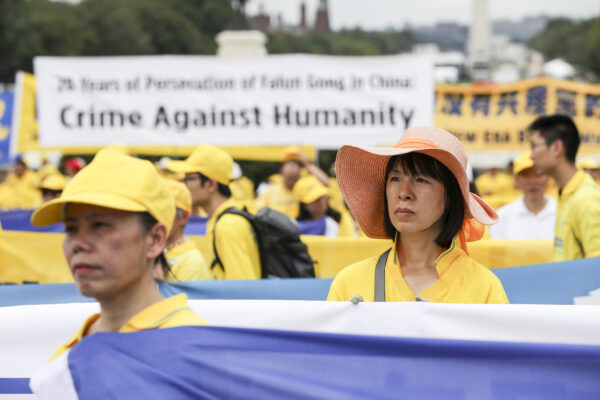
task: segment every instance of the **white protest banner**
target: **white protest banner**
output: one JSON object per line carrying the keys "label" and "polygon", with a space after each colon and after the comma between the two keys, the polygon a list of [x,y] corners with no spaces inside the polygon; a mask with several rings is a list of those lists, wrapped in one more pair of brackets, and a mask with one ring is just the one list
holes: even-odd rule
{"label": "white protest banner", "polygon": [[337,148],[343,144],[377,145],[395,143],[402,131],[411,126],[433,124],[434,102],[433,64],[430,56],[347,57],[300,55],[282,55],[257,58],[220,58],[208,56],[64,57],[38,57],[33,61],[38,85],[39,127],[41,146],[46,147],[83,146],[101,146],[113,144],[151,146],[155,145],[188,146],[203,143],[219,145],[268,145],[309,144],[323,148]]}

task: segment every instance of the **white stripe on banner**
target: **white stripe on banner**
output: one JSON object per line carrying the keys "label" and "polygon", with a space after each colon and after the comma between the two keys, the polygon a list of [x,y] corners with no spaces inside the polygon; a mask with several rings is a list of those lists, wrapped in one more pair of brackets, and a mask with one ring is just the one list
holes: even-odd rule
{"label": "white stripe on banner", "polygon": [[[205,318],[212,326],[222,326],[338,333],[347,333],[404,337],[518,342],[556,343],[600,345],[600,306],[514,305],[472,305],[421,303],[361,303],[355,306],[349,302],[230,300],[194,300],[189,303],[196,313]],[[87,317],[99,309],[96,303],[81,303],[7,307],[0,308],[0,321],[4,321],[0,334],[0,378],[25,378],[47,363],[53,351],[72,336]]]}
{"label": "white stripe on banner", "polygon": [[34,393],[43,393],[44,396],[37,395],[38,400],[48,399],[77,400],[78,398],[72,378],[69,372],[68,361],[68,352],[63,354],[37,372],[32,378],[30,382],[30,387]]}

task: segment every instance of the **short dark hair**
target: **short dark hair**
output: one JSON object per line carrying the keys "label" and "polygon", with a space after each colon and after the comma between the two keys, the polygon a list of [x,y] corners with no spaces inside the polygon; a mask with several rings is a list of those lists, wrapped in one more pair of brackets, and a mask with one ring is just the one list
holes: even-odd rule
{"label": "short dark hair", "polygon": [[42,192],[42,196],[46,196],[50,195],[55,196],[57,197],[61,195],[62,191],[63,190],[56,190],[44,188],[42,188],[41,191]]}
{"label": "short dark hair", "polygon": [[[456,178],[446,166],[434,158],[424,154],[414,152],[410,153],[391,157],[387,164],[385,177],[386,182],[391,171],[399,164],[402,168],[404,173],[411,175],[422,175],[436,180],[442,183],[445,189],[445,206],[444,211],[440,219],[442,223],[442,227],[440,232],[434,241],[439,247],[448,248],[451,244],[453,239],[462,227],[465,215],[465,202],[460,187]],[[393,225],[389,216],[389,212],[387,202],[387,195],[384,190],[384,228],[387,235],[392,240],[397,232]]]}
{"label": "short dark hair", "polygon": [[[311,220],[312,216],[306,207],[306,203],[299,202],[299,213],[296,219],[299,221]],[[338,223],[342,222],[341,221],[341,213],[334,209],[328,204],[327,209],[325,215],[330,217]]]}
{"label": "short dark hair", "polygon": [[[223,196],[227,198],[229,198],[233,195],[228,185],[225,185],[219,182],[217,182],[218,186],[217,187],[218,192]],[[201,181],[201,184],[203,184],[209,180],[210,178],[206,176],[199,172],[197,172],[198,175]]]}
{"label": "short dark hair", "polygon": [[538,118],[530,124],[527,130],[532,133],[537,131],[544,139],[546,144],[549,145],[560,139],[565,147],[565,156],[570,162],[574,163],[576,158],[577,152],[580,145],[580,138],[578,129],[571,117],[564,115],[554,115],[550,116],[542,116]]}
{"label": "short dark hair", "polygon": [[[157,219],[152,216],[149,212],[141,212],[137,214],[144,233],[149,233],[154,226],[158,223]],[[171,272],[170,266],[166,258],[164,250],[154,260],[154,264],[159,263],[163,269],[165,277],[166,275]]]}

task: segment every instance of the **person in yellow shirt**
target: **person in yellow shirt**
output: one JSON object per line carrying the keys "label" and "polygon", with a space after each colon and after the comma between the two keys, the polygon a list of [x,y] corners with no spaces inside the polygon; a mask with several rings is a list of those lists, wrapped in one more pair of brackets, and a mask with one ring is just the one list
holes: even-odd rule
{"label": "person in yellow shirt", "polygon": [[549,175],[554,179],[559,190],[558,202],[554,234],[553,261],[562,261],[583,258],[600,256],[600,188],[588,173],[576,168],[575,161],[580,142],[580,136],[576,125],[570,117],[562,115],[538,117],[527,129],[531,134],[531,157],[535,171],[539,174]]}
{"label": "person in yellow shirt", "polygon": [[165,299],[159,291],[153,275],[157,263],[164,262],[164,250],[168,232],[174,219],[175,207],[172,196],[151,163],[128,156],[115,151],[106,149],[98,152],[93,161],[72,179],[59,198],[45,203],[32,214],[32,222],[36,227],[64,221],[66,234],[63,244],[64,254],[79,290],[85,297],[92,297],[98,300],[101,311],[86,320],[79,331],[68,341],[59,347],[53,355],[53,359],[64,353],[86,337],[98,332],[128,332],[185,325],[206,325],[205,321],[191,311],[184,294]]}
{"label": "person in yellow shirt", "polygon": [[207,224],[207,238],[217,252],[212,255],[210,263],[210,271],[215,279],[260,279],[262,274],[258,244],[250,222],[242,216],[225,213],[228,209],[237,207],[235,201],[231,198],[232,194],[228,186],[232,179],[233,159],[228,153],[216,147],[207,145],[201,145],[196,147],[190,156],[184,161],[172,161],[167,164],[170,171],[185,174],[184,181],[191,193],[193,206],[203,208],[209,217]]}
{"label": "person in yellow shirt", "polygon": [[578,169],[582,169],[592,177],[596,183],[600,184],[600,165],[595,159],[589,156],[583,158],[577,161],[576,165]]}
{"label": "person in yellow shirt", "polygon": [[244,208],[251,213],[255,213],[256,211],[254,189],[254,183],[248,177],[244,176],[241,167],[238,163],[234,163],[233,172],[233,179],[229,186],[232,193],[232,197],[239,208]]}
{"label": "person in yellow shirt", "polygon": [[281,212],[294,219],[299,215],[299,203],[293,193],[294,186],[301,177],[308,174],[314,175],[324,186],[329,186],[329,178],[326,173],[317,166],[309,161],[307,157],[298,146],[289,146],[284,149],[282,157],[282,163],[279,176],[271,178],[271,182],[265,191],[258,196],[256,200],[256,210],[264,207],[268,207]]}
{"label": "person in yellow shirt", "polygon": [[184,237],[183,232],[191,214],[192,206],[192,201],[191,194],[186,185],[181,182],[168,179],[165,181],[174,199],[176,208],[176,212],[172,227],[167,238],[166,251],[166,257],[169,268],[164,268],[167,266],[161,265],[157,270],[156,278],[162,280],[171,281],[186,281],[211,279],[206,262],[202,254],[195,245],[195,243]]}
{"label": "person in yellow shirt", "polygon": [[406,130],[393,148],[343,146],[338,153],[336,163],[338,181],[346,202],[361,228],[368,237],[393,240],[393,246],[381,255],[372,257],[349,266],[338,273],[330,288],[328,300],[341,301],[353,300],[376,301],[425,301],[452,303],[508,303],[507,298],[499,279],[488,269],[469,257],[466,251],[466,242],[481,238],[483,232],[473,219],[482,224],[494,224],[498,219],[493,209],[477,196],[469,192],[469,183],[466,172],[467,159],[460,141],[451,133],[432,127],[415,127]]}
{"label": "person in yellow shirt", "polygon": [[48,162],[47,156],[43,156],[42,161],[43,162],[42,166],[38,169],[36,174],[37,176],[38,182],[42,182],[44,178],[51,175],[60,174],[60,172],[58,168],[54,165]]}
{"label": "person in yellow shirt", "polygon": [[42,201],[47,202],[56,198],[58,198],[64,189],[67,183],[66,177],[59,173],[55,173],[47,176],[41,181],[38,187],[41,192],[42,196]]}
{"label": "person in yellow shirt", "polygon": [[324,218],[324,229],[322,235],[328,237],[350,237],[354,236],[354,222],[349,214],[340,212],[331,207],[329,203],[329,189],[320,182],[317,178],[312,175],[307,175],[299,180],[294,187],[293,192],[300,204],[300,212],[297,221],[314,221]]}
{"label": "person in yellow shirt", "polygon": [[510,192],[514,190],[514,178],[509,174],[499,171],[497,167],[493,167],[475,179],[476,186],[479,192],[482,196],[501,195],[509,194]]}
{"label": "person in yellow shirt", "polygon": [[479,195],[490,205],[496,210],[505,205],[515,200],[519,197],[520,193],[515,184],[515,179],[511,174],[500,171],[496,168],[490,168],[489,170],[481,175],[474,181]]}
{"label": "person in yellow shirt", "polygon": [[0,207],[8,209],[32,209],[38,206],[41,202],[41,195],[37,187],[38,180],[35,172],[30,170],[22,156],[17,156],[14,164],[13,173],[8,176],[2,185],[2,198],[0,198]]}
{"label": "person in yellow shirt", "polygon": [[545,193],[549,183],[548,176],[535,174],[533,163],[530,157],[530,151],[525,151],[515,159],[513,170],[517,187],[522,191],[522,196],[516,200],[501,207],[497,211],[499,222],[489,228],[490,239],[511,240],[552,240],[556,213],[556,202],[555,198]]}

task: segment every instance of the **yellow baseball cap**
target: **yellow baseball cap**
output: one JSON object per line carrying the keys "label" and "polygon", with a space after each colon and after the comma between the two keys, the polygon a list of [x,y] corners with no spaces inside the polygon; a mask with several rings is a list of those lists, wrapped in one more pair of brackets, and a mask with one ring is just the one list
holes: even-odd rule
{"label": "yellow baseball cap", "polygon": [[530,157],[531,156],[531,152],[529,150],[524,152],[515,159],[513,165],[513,171],[514,175],[517,175],[522,172],[530,168],[533,168],[533,162]]}
{"label": "yellow baseball cap", "polygon": [[206,145],[199,145],[185,161],[171,161],[167,163],[167,167],[170,171],[178,173],[189,173],[198,172],[209,178],[215,179],[218,182],[228,186],[232,179],[233,167],[233,158],[228,153],[221,149],[214,146]]}
{"label": "yellow baseball cap", "polygon": [[301,202],[306,204],[311,203],[323,196],[329,195],[329,189],[318,180],[314,175],[308,175],[299,179],[294,186],[293,191],[294,196]]}
{"label": "yellow baseball cap", "polygon": [[281,161],[284,162],[292,160],[297,161],[301,161],[301,157],[300,154],[302,153],[302,149],[298,146],[288,146],[288,147],[283,148]]}
{"label": "yellow baseball cap", "polygon": [[59,173],[55,173],[45,177],[38,186],[39,189],[58,190],[64,190],[67,183],[67,180],[65,176]]}
{"label": "yellow baseball cap", "polygon": [[586,169],[596,169],[600,168],[600,166],[593,158],[588,156],[589,157],[584,157],[579,160],[578,160],[576,164],[577,168]]}
{"label": "yellow baseball cap", "polygon": [[131,155],[130,151],[128,147],[120,143],[115,143],[111,145],[104,148],[109,149],[111,149],[119,152],[126,155]]}
{"label": "yellow baseball cap", "polygon": [[173,196],[176,208],[178,208],[191,213],[192,209],[192,199],[191,194],[188,188],[184,183],[171,179],[166,179],[165,182],[169,190]]}
{"label": "yellow baseball cap", "polygon": [[175,206],[173,198],[163,180],[150,162],[125,155],[112,149],[103,149],[98,152],[90,164],[82,169],[66,186],[60,197],[44,204],[33,213],[31,220],[34,226],[41,226],[59,222],[64,220],[63,210],[66,203],[82,203],[120,210],[136,212],[148,212],[158,221],[165,224],[170,231],[175,215]]}

